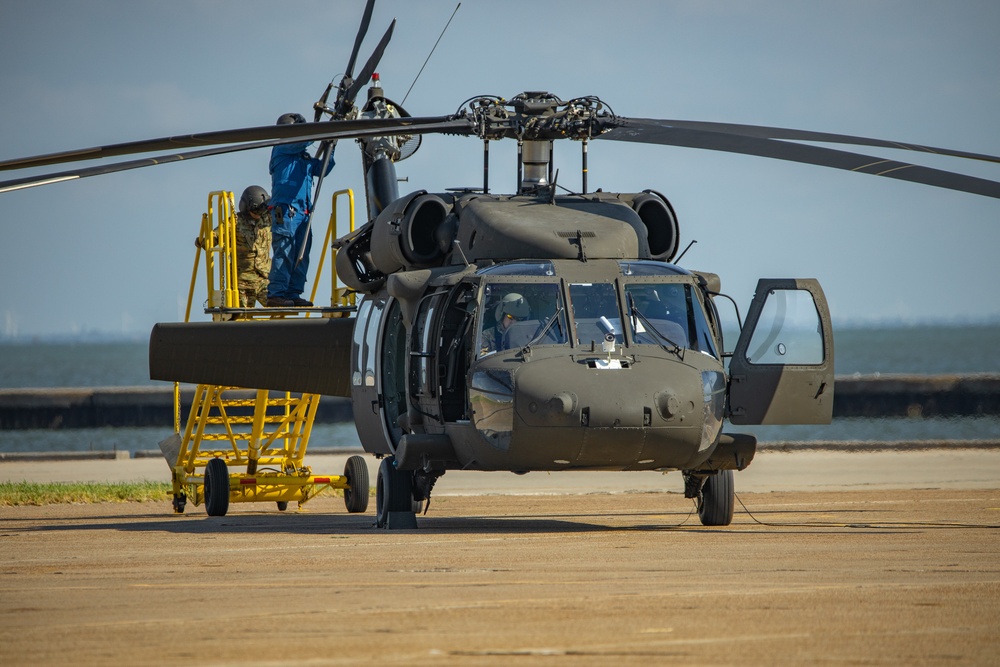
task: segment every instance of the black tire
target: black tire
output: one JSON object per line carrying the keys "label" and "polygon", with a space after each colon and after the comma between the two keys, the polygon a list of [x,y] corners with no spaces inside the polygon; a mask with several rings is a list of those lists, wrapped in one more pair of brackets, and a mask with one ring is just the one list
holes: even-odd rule
{"label": "black tire", "polygon": [[387,457],[382,460],[378,472],[376,487],[377,526],[383,528],[387,526],[390,512],[412,512],[412,473],[408,471],[398,471],[394,465],[394,457]]}
{"label": "black tire", "polygon": [[726,526],[730,524],[733,518],[735,497],[734,482],[734,475],[732,470],[723,470],[707,477],[702,489],[702,494],[698,509],[698,513],[702,524],[708,526]]}
{"label": "black tire", "polygon": [[213,458],[206,464],[204,479],[204,490],[206,511],[209,516],[225,516],[228,510],[230,495],[230,490],[228,468],[224,460],[217,458]]}
{"label": "black tire", "polygon": [[288,502],[286,501],[276,501],[277,508],[279,512],[283,512],[287,510],[288,506]]}
{"label": "black tire", "polygon": [[349,457],[345,465],[344,475],[347,479],[349,487],[344,490],[344,499],[346,508],[349,513],[362,513],[366,511],[369,503],[370,487],[368,467],[365,458],[355,455]]}

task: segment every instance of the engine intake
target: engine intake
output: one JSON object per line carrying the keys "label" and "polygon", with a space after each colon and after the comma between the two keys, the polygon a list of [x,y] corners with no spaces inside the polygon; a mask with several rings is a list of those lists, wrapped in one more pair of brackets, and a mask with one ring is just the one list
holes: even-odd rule
{"label": "engine intake", "polygon": [[451,239],[443,239],[441,235],[448,235],[451,226],[444,224],[452,210],[452,205],[436,195],[428,194],[424,191],[418,191],[392,203],[375,221],[372,237],[372,259],[380,271],[387,274],[403,269],[429,268],[440,264],[450,249]]}
{"label": "engine intake", "polygon": [[679,226],[675,212],[667,199],[659,193],[652,190],[645,190],[633,199],[632,207],[639,216],[646,227],[648,243],[652,259],[669,262],[676,256],[679,244]]}

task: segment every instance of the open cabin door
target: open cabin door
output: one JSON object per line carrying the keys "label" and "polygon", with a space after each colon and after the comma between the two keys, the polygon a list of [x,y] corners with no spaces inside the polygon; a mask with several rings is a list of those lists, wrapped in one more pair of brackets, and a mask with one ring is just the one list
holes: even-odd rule
{"label": "open cabin door", "polygon": [[833,405],[834,355],[833,338],[828,305],[818,281],[811,279],[760,279],[743,328],[730,363],[730,384],[728,393],[729,421],[738,425],[795,424],[822,424],[831,422]]}

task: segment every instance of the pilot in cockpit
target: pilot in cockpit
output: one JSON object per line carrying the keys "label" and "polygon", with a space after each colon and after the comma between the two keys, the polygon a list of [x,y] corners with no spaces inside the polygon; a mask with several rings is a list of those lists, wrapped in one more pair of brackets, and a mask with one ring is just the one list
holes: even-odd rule
{"label": "pilot in cockpit", "polygon": [[480,343],[480,356],[508,348],[506,335],[513,322],[527,320],[532,316],[529,304],[521,294],[512,292],[504,296],[496,306],[495,311],[496,325],[483,330]]}

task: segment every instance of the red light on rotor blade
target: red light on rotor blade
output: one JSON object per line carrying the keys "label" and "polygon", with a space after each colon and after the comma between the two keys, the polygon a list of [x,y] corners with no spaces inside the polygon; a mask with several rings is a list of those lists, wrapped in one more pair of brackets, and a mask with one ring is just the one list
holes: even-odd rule
{"label": "red light on rotor blade", "polygon": [[377,86],[379,84],[380,78],[379,74],[377,72],[372,74],[372,85],[376,85]]}

